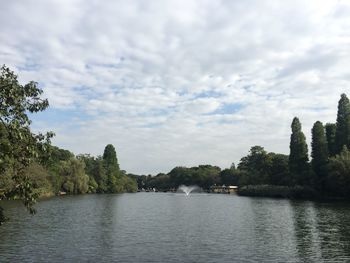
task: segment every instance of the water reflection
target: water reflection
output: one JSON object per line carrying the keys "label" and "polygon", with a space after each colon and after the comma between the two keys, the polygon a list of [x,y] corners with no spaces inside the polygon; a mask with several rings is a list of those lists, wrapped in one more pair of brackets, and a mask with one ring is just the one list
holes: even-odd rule
{"label": "water reflection", "polygon": [[300,260],[304,262],[347,262],[350,258],[350,239],[349,219],[350,209],[342,204],[332,203],[334,204],[318,204],[311,202],[300,202],[294,201],[292,204],[294,214],[293,216],[297,249]]}
{"label": "water reflection", "polygon": [[322,256],[319,243],[319,239],[316,225],[316,221],[314,207],[312,202],[304,202],[292,201],[291,204],[293,212],[293,216],[294,234],[296,242],[296,247],[299,257],[302,262],[321,262]]}
{"label": "water reflection", "polygon": [[296,252],[292,216],[293,212],[289,200],[277,199],[256,198],[251,200],[252,219],[250,224],[254,225],[254,245],[256,256],[256,261],[261,261],[261,255],[264,254],[264,260],[271,262],[296,262],[295,256]]}
{"label": "water reflection", "polygon": [[[87,225],[90,226],[87,232],[89,234],[89,238],[92,242],[88,242],[89,246],[89,254],[94,257],[106,258],[113,259],[114,248],[117,244],[114,243],[115,239],[114,236],[117,230],[118,220],[117,218],[118,214],[118,206],[119,196],[115,195],[106,195],[106,198],[99,198],[95,200],[95,203],[92,207],[94,212],[93,215],[88,217],[90,220]],[[95,246],[91,244],[95,242]]]}
{"label": "water reflection", "polygon": [[322,252],[323,258],[330,262],[342,262],[349,261],[350,255],[350,208],[349,204],[339,203],[322,203],[317,205],[316,213],[317,227],[320,239],[320,245]]}

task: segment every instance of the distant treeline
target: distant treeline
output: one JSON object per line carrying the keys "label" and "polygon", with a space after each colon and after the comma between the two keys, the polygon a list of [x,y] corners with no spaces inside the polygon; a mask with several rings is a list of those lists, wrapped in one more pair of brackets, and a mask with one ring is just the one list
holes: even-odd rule
{"label": "distant treeline", "polygon": [[167,174],[161,173],[155,176],[147,175],[140,175],[140,176],[128,174],[137,180],[139,190],[140,189],[152,189],[154,188],[160,191],[165,191],[173,189],[177,189],[181,185],[197,185],[207,191],[211,186],[215,185],[236,185],[238,182],[237,171],[233,165],[231,168],[222,170],[220,167],[209,165],[200,165],[196,167],[189,168],[183,167],[176,167]]}
{"label": "distant treeline", "polygon": [[[127,176],[125,172],[120,170],[115,149],[112,145],[107,145],[102,156],[95,157],[85,154],[76,156],[68,150],[61,149],[55,146],[49,145],[45,152],[45,156],[40,156],[34,161],[24,168],[24,175],[29,181],[34,193],[40,196],[50,196],[60,194],[106,193],[137,192],[137,184],[135,180]],[[15,182],[12,171],[14,167],[8,167],[5,172],[0,175],[0,191],[7,193],[13,189]],[[4,136],[4,128],[0,123],[0,147],[6,143],[6,136]]]}
{"label": "distant treeline", "polygon": [[338,110],[336,123],[328,123],[324,125],[319,121],[315,122],[312,129],[311,156],[311,162],[309,159],[308,148],[299,118],[294,118],[291,125],[290,150],[290,155],[268,152],[261,146],[251,147],[248,155],[242,158],[238,164],[237,169],[233,163],[231,168],[222,170],[218,166],[204,165],[190,168],[182,167],[176,167],[167,174],[162,173],[155,176],[135,176],[139,188],[155,188],[159,190],[168,190],[177,187],[182,184],[190,185],[195,184],[205,189],[209,189],[214,184],[236,185],[240,186],[240,193],[247,195],[272,196],[306,196],[317,195],[317,197],[331,197],[350,198],[350,103],[346,95],[342,94],[338,104]]}

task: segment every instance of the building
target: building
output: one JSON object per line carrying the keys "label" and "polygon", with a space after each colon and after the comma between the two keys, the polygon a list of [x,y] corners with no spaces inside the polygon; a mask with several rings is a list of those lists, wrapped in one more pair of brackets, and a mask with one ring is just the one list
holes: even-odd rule
{"label": "building", "polygon": [[232,194],[237,192],[238,186],[229,186],[221,185],[223,186],[213,185],[210,189],[212,193],[217,193]]}

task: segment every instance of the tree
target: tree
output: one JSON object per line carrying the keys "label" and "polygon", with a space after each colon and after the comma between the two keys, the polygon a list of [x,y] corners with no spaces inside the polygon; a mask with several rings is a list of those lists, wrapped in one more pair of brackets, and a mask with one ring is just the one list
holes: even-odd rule
{"label": "tree", "polygon": [[25,176],[26,176],[31,180],[33,188],[33,190],[41,195],[51,195],[52,191],[52,186],[49,180],[49,174],[47,170],[43,166],[36,162],[32,162],[25,170]]}
{"label": "tree", "polygon": [[336,144],[335,140],[336,134],[336,124],[332,123],[327,123],[325,126],[327,143],[328,147],[328,152],[330,157],[335,156],[336,154]]}
{"label": "tree", "polygon": [[259,146],[253,146],[250,150],[249,154],[241,159],[238,165],[239,170],[243,171],[242,176],[240,179],[240,184],[252,184],[254,185],[259,184],[263,184],[267,182],[267,178],[269,174],[271,165],[271,160],[266,152],[263,147]]}
{"label": "tree", "polygon": [[104,162],[101,156],[99,156],[96,160],[93,172],[93,175],[98,185],[97,192],[100,193],[107,193],[108,191],[108,179],[105,164],[104,166]]}
{"label": "tree", "polygon": [[349,100],[345,94],[341,94],[341,97],[338,103],[338,108],[336,126],[336,135],[335,137],[336,151],[337,155],[342,150],[344,145],[345,145],[350,148],[350,105]]}
{"label": "tree", "polygon": [[232,169],[232,168],[230,169],[225,169],[220,172],[220,175],[221,183],[225,185],[237,185],[238,183],[238,178],[237,174],[238,174],[236,169]]}
{"label": "tree", "polygon": [[0,68],[0,121],[2,128],[1,137],[0,139],[4,145],[0,150],[0,176],[6,174],[12,178],[13,183],[11,188],[4,191],[0,190],[0,199],[18,198],[22,200],[25,206],[31,214],[36,212],[33,206],[37,198],[37,194],[33,192],[32,184],[29,178],[25,174],[25,168],[38,157],[42,151],[46,151],[53,133],[41,134],[33,134],[30,130],[30,126],[31,122],[27,113],[35,113],[45,110],[49,105],[47,100],[41,98],[43,91],[37,87],[37,83],[32,81],[24,85],[20,84],[16,75],[8,68],[5,65]]}
{"label": "tree", "polygon": [[288,164],[289,156],[287,155],[275,153],[269,153],[268,155],[271,160],[271,165],[268,177],[268,184],[275,185],[290,185],[290,179],[289,168]]}
{"label": "tree", "polygon": [[88,186],[89,178],[85,173],[85,165],[83,161],[75,158],[71,158],[71,159],[67,161],[63,161],[61,164],[61,169],[60,174],[64,179],[63,178],[62,190],[63,190],[70,194],[83,194],[87,192],[88,190]]}
{"label": "tree", "polygon": [[190,168],[188,168],[179,166],[174,168],[167,174],[170,176],[170,182],[171,182],[173,187],[177,188],[178,187],[182,184],[189,185],[194,184]]}
{"label": "tree", "polygon": [[327,180],[327,189],[332,195],[344,197],[350,197],[350,153],[349,149],[345,146],[343,146],[343,149],[340,154],[334,157],[330,158],[328,167],[329,173]]}
{"label": "tree", "polygon": [[238,169],[245,170],[255,170],[264,173],[268,172],[267,165],[266,165],[268,161],[267,154],[263,147],[259,146],[252,146],[250,150],[249,154],[241,159],[239,164],[238,165]]}
{"label": "tree", "polygon": [[120,178],[120,170],[119,166],[115,149],[113,145],[109,144],[105,147],[103,157],[107,178],[107,183],[108,191],[112,193],[117,192],[117,181],[119,176]]}
{"label": "tree", "polygon": [[319,181],[322,185],[327,172],[326,169],[327,169],[328,155],[328,147],[323,124],[319,121],[318,121],[313,125],[312,132],[312,142],[311,144],[312,150],[311,154],[312,158],[312,167],[315,173],[318,177]]}
{"label": "tree", "polygon": [[290,143],[289,168],[294,178],[295,184],[309,184],[310,180],[309,176],[308,149],[304,133],[303,134],[301,124],[297,116],[293,120],[291,125],[292,131]]}

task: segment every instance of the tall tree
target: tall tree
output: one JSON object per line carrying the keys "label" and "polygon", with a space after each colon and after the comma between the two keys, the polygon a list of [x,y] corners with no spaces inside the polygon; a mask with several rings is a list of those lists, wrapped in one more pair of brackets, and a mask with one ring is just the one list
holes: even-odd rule
{"label": "tall tree", "polygon": [[341,97],[338,103],[338,108],[336,126],[336,135],[335,139],[336,147],[336,153],[339,154],[343,148],[344,144],[345,145],[350,148],[350,105],[349,100],[346,95],[347,94],[341,94]]}
{"label": "tall tree", "polygon": [[322,182],[326,174],[326,167],[328,160],[328,147],[323,124],[319,121],[318,121],[314,123],[312,130],[312,142],[311,144],[312,150],[311,154],[312,158],[312,166],[315,173],[319,178]]}
{"label": "tall tree", "polygon": [[325,126],[328,149],[329,156],[331,157],[336,155],[336,146],[335,142],[336,132],[336,124],[332,123],[327,123]]}
{"label": "tall tree", "polygon": [[291,125],[292,131],[290,143],[290,147],[289,164],[290,171],[293,175],[296,184],[309,184],[309,168],[308,149],[304,133],[303,134],[301,124],[297,116],[293,120]]}
{"label": "tall tree", "polygon": [[108,191],[111,192],[116,192],[117,190],[117,182],[118,178],[120,175],[120,170],[117,158],[116,151],[113,145],[109,144],[105,147],[104,151],[103,158],[106,170]]}
{"label": "tall tree", "polygon": [[33,134],[30,130],[30,126],[31,122],[27,113],[35,113],[45,110],[48,106],[48,101],[41,98],[42,90],[37,87],[37,83],[32,81],[24,85],[20,84],[16,75],[8,68],[5,65],[0,68],[0,122],[2,127],[1,140],[5,147],[1,147],[0,152],[0,176],[4,176],[4,174],[9,174],[13,182],[13,187],[4,191],[0,190],[0,199],[4,198],[19,197],[31,213],[35,212],[33,205],[36,201],[37,196],[33,191],[33,187],[31,181],[25,174],[25,169],[38,157],[40,153],[46,150],[54,133],[40,134]]}

